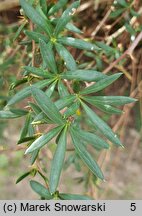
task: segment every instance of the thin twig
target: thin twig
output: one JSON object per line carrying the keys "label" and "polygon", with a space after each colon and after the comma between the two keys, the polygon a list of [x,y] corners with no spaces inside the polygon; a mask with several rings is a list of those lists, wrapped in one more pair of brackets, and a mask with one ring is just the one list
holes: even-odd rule
{"label": "thin twig", "polygon": [[[123,116],[122,114],[118,121],[116,125],[113,127],[113,131],[115,132],[120,128],[124,121],[125,117],[125,113],[130,112],[130,111],[133,107],[135,104],[136,103],[131,103],[133,104],[125,105],[123,110],[124,112]],[[138,92],[138,88],[136,88],[130,95],[130,97],[136,97],[136,96]]]}
{"label": "thin twig", "polygon": [[[107,44],[107,45],[111,45],[110,44],[114,38],[116,38],[126,30],[126,28],[127,27],[123,26],[120,28],[115,32],[111,35],[106,38]],[[137,19],[138,18],[134,16],[135,17],[131,17],[133,18],[130,20],[130,25],[133,26]],[[138,14],[141,14],[142,12],[142,7],[141,7],[138,12]]]}
{"label": "thin twig", "polygon": [[132,58],[133,58],[134,61],[133,55],[132,57],[132,54],[134,50],[138,44],[142,39],[142,32],[140,32],[134,41],[126,51],[117,59],[112,63],[111,62],[110,66],[103,71],[104,74],[108,73],[114,66],[118,64],[121,60],[125,58],[126,55],[128,55]]}
{"label": "thin twig", "polygon": [[105,23],[109,16],[111,12],[111,7],[107,12],[103,19],[102,20],[96,28],[92,33],[91,36],[94,37],[100,29]]}
{"label": "thin twig", "polygon": [[[123,72],[123,73],[131,83],[132,80],[132,77],[128,71],[121,65],[114,65],[115,68],[122,72]],[[109,64],[110,63],[106,60],[103,61]]]}
{"label": "thin twig", "polygon": [[70,84],[67,80],[65,80],[63,81],[65,85],[66,85],[68,89],[71,94],[74,94],[74,92]]}

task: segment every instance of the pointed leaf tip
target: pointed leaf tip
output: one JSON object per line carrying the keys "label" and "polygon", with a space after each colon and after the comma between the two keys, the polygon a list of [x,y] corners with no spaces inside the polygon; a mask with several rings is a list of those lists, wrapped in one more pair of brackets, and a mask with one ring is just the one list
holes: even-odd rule
{"label": "pointed leaf tip", "polygon": [[53,138],[62,130],[63,126],[59,126],[59,127],[54,128],[51,130],[46,134],[44,134],[35,140],[30,147],[26,150],[25,154],[27,154],[33,152],[33,151],[41,149],[44,145],[45,145]]}
{"label": "pointed leaf tip", "polygon": [[101,132],[103,133],[105,137],[107,137],[110,141],[118,146],[121,146],[122,145],[118,137],[117,136],[108,125],[108,124],[101,119],[97,114],[84,103],[82,101],[82,106],[89,119],[90,119],[100,131]]}
{"label": "pointed leaf tip", "polygon": [[79,139],[76,131],[71,127],[70,130],[71,137],[73,142],[73,144],[75,148],[77,153],[83,161],[88,167],[90,169],[92,173],[102,180],[104,179],[104,176],[100,168],[96,162],[92,157],[85,147],[83,143],[80,143],[80,139]]}

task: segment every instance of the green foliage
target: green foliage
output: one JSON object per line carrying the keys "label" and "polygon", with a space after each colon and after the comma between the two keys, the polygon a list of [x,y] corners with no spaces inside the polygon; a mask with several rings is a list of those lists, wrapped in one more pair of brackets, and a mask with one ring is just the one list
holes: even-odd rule
{"label": "green foliage", "polygon": [[27,114],[28,112],[26,110],[16,109],[10,109],[8,110],[4,110],[6,111],[1,110],[0,113],[0,118],[3,119],[9,119],[21,117]]}
{"label": "green foliage", "polygon": [[[96,60],[101,53],[107,53],[108,56],[120,54],[114,49],[103,43],[78,39],[66,36],[65,28],[72,32],[83,33],[73,23],[69,23],[71,20],[81,1],[75,1],[72,5],[67,7],[59,18],[58,11],[66,6],[68,1],[62,0],[57,2],[57,4],[46,5],[46,1],[42,0],[31,4],[28,1],[20,0],[20,3],[27,21],[25,25],[21,26],[17,32],[14,39],[16,39],[24,27],[30,20],[34,25],[34,31],[24,30],[25,35],[29,37],[30,46],[32,40],[35,41],[40,57],[38,67],[30,63],[23,67],[23,79],[13,84],[11,89],[15,89],[19,85],[26,83],[26,86],[10,97],[5,107],[0,113],[0,118],[16,118],[26,116],[26,120],[21,132],[18,144],[28,142],[27,147],[26,154],[31,154],[31,164],[35,163],[39,156],[43,147],[48,148],[49,142],[53,139],[55,140],[56,148],[51,164],[50,172],[48,177],[43,175],[40,170],[34,171],[34,177],[38,172],[48,186],[48,189],[36,181],[30,181],[31,188],[43,199],[90,199],[90,197],[72,194],[64,194],[57,191],[61,174],[63,167],[69,141],[69,136],[71,137],[71,141],[75,155],[71,159],[69,164],[73,162],[78,170],[81,169],[78,162],[80,159],[86,164],[86,168],[93,175],[95,179],[99,179],[104,180],[104,176],[94,157],[89,151],[88,143],[96,150],[109,149],[109,145],[107,139],[117,146],[123,146],[118,137],[112,130],[108,124],[98,115],[91,105],[92,105],[104,112],[111,114],[121,114],[122,110],[115,107],[136,101],[133,98],[121,96],[95,96],[95,93],[103,90],[117,80],[123,74],[119,73],[106,75],[95,69],[83,69],[77,62],[66,46],[89,51],[86,55],[94,57]],[[23,101],[27,97],[33,98],[34,102],[29,102],[25,110],[13,108],[16,103]],[[84,118],[91,121],[93,126],[91,130],[95,127],[96,133],[88,131],[82,128],[81,119]],[[125,7],[118,9],[117,14],[112,13],[111,17],[117,16],[123,12],[128,5],[125,1],[117,1],[119,6]],[[50,129],[44,133],[40,131],[40,126],[37,131],[33,125],[49,127]],[[17,183],[33,173],[32,171],[28,171],[18,178]],[[87,88],[86,82],[90,84]],[[52,19],[53,14],[56,18]],[[101,67],[100,61],[98,66]]]}
{"label": "green foliage", "polygon": [[46,188],[42,185],[39,183],[35,181],[30,181],[31,188],[42,198],[49,200],[53,198],[47,188]]}
{"label": "green foliage", "polygon": [[75,194],[67,194],[61,193],[63,194],[59,194],[59,198],[63,200],[91,200],[91,198],[87,196],[83,196]]}
{"label": "green foliage", "polygon": [[86,114],[92,123],[94,123],[94,124],[100,131],[101,132],[113,143],[119,146],[123,146],[122,145],[120,141],[117,137],[117,135],[113,133],[110,127],[100,118],[98,117],[100,116],[96,115],[96,113],[91,110],[93,109],[91,109],[86,105],[83,103],[82,104],[84,111],[85,109]]}
{"label": "green foliage", "polygon": [[65,128],[61,133],[60,135],[59,133],[59,139],[57,143],[57,147],[52,161],[50,175],[49,186],[50,192],[51,194],[55,193],[59,183],[59,180],[60,176],[64,161],[66,151],[67,139],[67,128]]}
{"label": "green foliage", "polygon": [[47,35],[51,36],[52,32],[52,26],[50,22],[46,17],[46,19],[41,16],[38,11],[33,8],[28,2],[24,0],[20,0],[20,3],[26,15],[29,19],[31,19],[32,22],[42,29],[47,33]]}
{"label": "green foliage", "polygon": [[92,172],[94,174],[99,178],[103,180],[104,178],[103,174],[95,160],[93,159],[83,144],[83,142],[82,144],[78,138],[77,133],[71,126],[70,133],[71,131],[71,134],[72,140],[75,147],[75,149],[77,153],[83,161],[88,167]]}

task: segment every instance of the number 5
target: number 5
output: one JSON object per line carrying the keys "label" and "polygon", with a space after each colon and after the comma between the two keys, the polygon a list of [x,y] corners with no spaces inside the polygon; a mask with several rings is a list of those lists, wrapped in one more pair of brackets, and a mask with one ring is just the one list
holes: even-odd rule
{"label": "number 5", "polygon": [[136,203],[131,203],[130,211],[131,209],[131,211],[135,211],[136,209]]}

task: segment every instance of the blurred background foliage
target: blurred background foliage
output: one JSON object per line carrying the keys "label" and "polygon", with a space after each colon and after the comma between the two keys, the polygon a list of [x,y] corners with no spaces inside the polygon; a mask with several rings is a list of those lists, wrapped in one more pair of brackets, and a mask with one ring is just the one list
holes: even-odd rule
{"label": "blurred background foliage", "polygon": [[[97,54],[76,50],[70,47],[70,51],[84,69],[94,68],[99,71],[106,73],[110,71],[114,72],[120,71],[124,74],[122,78],[98,95],[122,95],[131,96],[140,100],[138,102],[124,107],[124,114],[120,116],[99,113],[104,120],[108,121],[114,131],[118,131],[122,142],[125,146],[125,150],[112,147],[110,151],[102,150],[98,157],[98,162],[102,168],[106,178],[107,183],[96,181],[95,177],[90,174],[80,161],[77,155],[72,154],[72,149],[67,154],[64,170],[66,178],[62,175],[61,187],[63,191],[74,193],[86,192],[97,199],[142,199],[142,186],[141,188],[142,177],[141,173],[142,159],[141,129],[142,109],[142,39],[132,54],[133,55],[125,55],[124,59],[119,59],[135,40],[137,34],[142,31],[142,4],[141,0],[114,0],[90,0],[88,1],[82,0],[74,20],[75,24],[85,33],[81,35],[76,33],[72,33],[75,37],[95,42],[102,50],[97,52]],[[23,41],[25,37],[21,30],[27,27],[27,23],[23,20],[21,15],[18,0],[1,0],[0,3],[0,110],[4,107],[9,97],[15,91],[12,87],[15,83],[17,78],[20,79],[21,73],[21,66],[27,64],[32,58],[32,51],[30,46],[24,46]],[[29,157],[24,155],[24,151],[25,147],[16,146],[23,123],[23,119],[17,120],[0,120],[0,199],[32,199],[37,198],[30,188],[27,179],[21,182],[17,186],[15,183],[17,178],[23,173],[35,167],[29,167]],[[47,172],[49,165],[46,161],[52,159],[53,144],[46,152],[42,151],[43,157],[39,159],[42,166],[42,172]],[[91,123],[87,120],[84,124],[85,127]],[[23,101],[20,106],[22,107],[26,105]],[[117,61],[113,68],[111,63]],[[54,5],[57,1],[51,0]],[[38,61],[38,54],[35,59]],[[45,171],[43,167],[48,167]],[[74,173],[71,177],[69,173]],[[27,178],[32,179],[32,175]]]}

